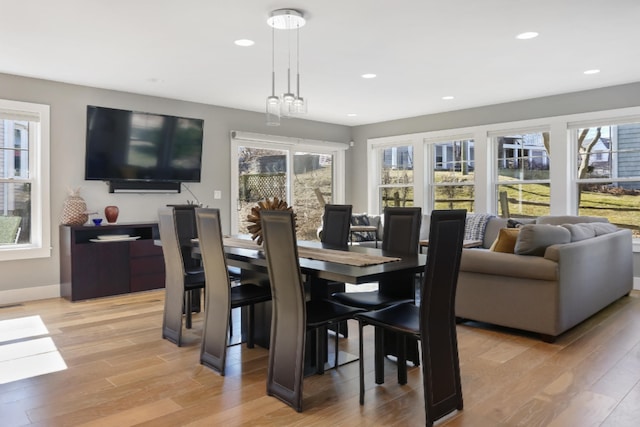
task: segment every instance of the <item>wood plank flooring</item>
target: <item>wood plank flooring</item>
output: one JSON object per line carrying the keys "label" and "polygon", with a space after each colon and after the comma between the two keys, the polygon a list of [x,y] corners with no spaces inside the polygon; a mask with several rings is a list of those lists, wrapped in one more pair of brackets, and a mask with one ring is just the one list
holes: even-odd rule
{"label": "wood plank flooring", "polygon": [[[266,396],[265,382],[268,351],[258,347],[250,350],[242,345],[229,347],[227,373],[224,378],[198,363],[203,314],[194,315],[194,328],[186,332],[185,346],[179,348],[160,337],[164,291],[151,292],[72,303],[62,299],[37,301],[0,308],[0,425],[5,426],[256,426],[406,426],[423,425],[425,419],[420,368],[410,368],[407,386],[397,385],[394,362],[386,361],[386,381],[377,387],[373,380],[373,351],[366,353],[366,393],[364,406],[358,405],[358,363],[351,363],[304,380],[304,412],[299,414],[273,397]],[[481,325],[465,324],[457,326],[465,409],[437,423],[448,427],[471,426],[637,426],[640,419],[640,291],[635,291],[549,344],[529,334]],[[350,339],[341,339],[341,350],[357,354],[357,323],[350,321]],[[29,367],[40,373],[50,367],[58,371],[12,381]],[[372,350],[372,328],[365,328],[366,347]],[[8,320],[30,318],[21,328]],[[47,330],[37,326],[40,318]]]}

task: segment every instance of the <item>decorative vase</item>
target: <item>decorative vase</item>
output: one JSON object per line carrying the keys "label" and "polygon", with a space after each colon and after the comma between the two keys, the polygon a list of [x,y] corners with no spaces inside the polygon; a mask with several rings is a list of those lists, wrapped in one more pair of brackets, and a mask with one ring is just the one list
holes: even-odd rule
{"label": "decorative vase", "polygon": [[115,223],[117,220],[119,212],[119,208],[116,206],[106,206],[105,209],[104,213],[108,223]]}
{"label": "decorative vase", "polygon": [[61,218],[61,224],[66,225],[81,225],[87,222],[88,218],[86,202],[84,200],[79,194],[80,188],[77,188],[73,190],[69,189],[69,195],[64,202]]}

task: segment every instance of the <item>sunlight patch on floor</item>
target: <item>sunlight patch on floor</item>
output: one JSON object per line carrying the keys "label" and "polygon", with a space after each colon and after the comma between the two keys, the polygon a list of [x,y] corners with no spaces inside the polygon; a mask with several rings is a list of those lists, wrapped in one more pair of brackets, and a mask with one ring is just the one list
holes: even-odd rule
{"label": "sunlight patch on floor", "polygon": [[3,384],[23,379],[67,369],[67,366],[54,343],[53,339],[49,337],[35,338],[34,337],[48,334],[48,330],[39,315],[27,317],[0,321],[0,384]]}

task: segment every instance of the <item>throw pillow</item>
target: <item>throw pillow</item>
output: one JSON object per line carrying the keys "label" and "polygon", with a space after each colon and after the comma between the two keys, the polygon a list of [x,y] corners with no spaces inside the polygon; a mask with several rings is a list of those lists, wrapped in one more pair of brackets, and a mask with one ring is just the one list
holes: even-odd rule
{"label": "throw pillow", "polygon": [[547,247],[556,244],[562,244],[571,242],[571,233],[564,227],[546,224],[528,224],[521,227],[514,250],[514,254],[524,255],[543,256]]}
{"label": "throw pillow", "polygon": [[[352,232],[351,235],[351,240],[355,242],[371,241],[375,240],[375,233],[371,232]],[[351,218],[351,225],[358,226],[369,226],[370,222],[367,214],[353,214]]]}
{"label": "throw pillow", "polygon": [[467,214],[466,218],[465,233],[464,240],[484,240],[484,236],[487,224],[491,218],[496,217],[491,214]]}
{"label": "throw pillow", "polygon": [[490,250],[495,252],[514,253],[516,242],[519,234],[520,228],[503,228],[499,230],[498,236],[490,248]]}

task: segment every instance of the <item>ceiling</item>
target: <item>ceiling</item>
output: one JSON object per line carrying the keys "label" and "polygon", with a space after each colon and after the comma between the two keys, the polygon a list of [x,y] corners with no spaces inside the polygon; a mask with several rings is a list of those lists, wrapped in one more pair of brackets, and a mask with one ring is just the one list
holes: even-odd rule
{"label": "ceiling", "polygon": [[[640,0],[368,0],[276,1],[254,0],[55,0],[2,1],[1,5],[0,46],[0,72],[254,111],[264,111],[271,84],[271,29],[265,22],[271,10],[293,7],[304,12],[308,24],[300,30],[301,95],[309,100],[307,119],[351,126],[640,81],[640,57],[636,44],[640,38]],[[286,37],[283,31],[276,33],[277,93],[285,90]],[[537,39],[519,40],[514,36],[525,31],[539,32]],[[256,42],[252,47],[237,47],[233,41],[247,38]],[[362,79],[363,73],[376,73],[375,79]],[[584,75],[590,69],[602,70],[598,74]]]}

